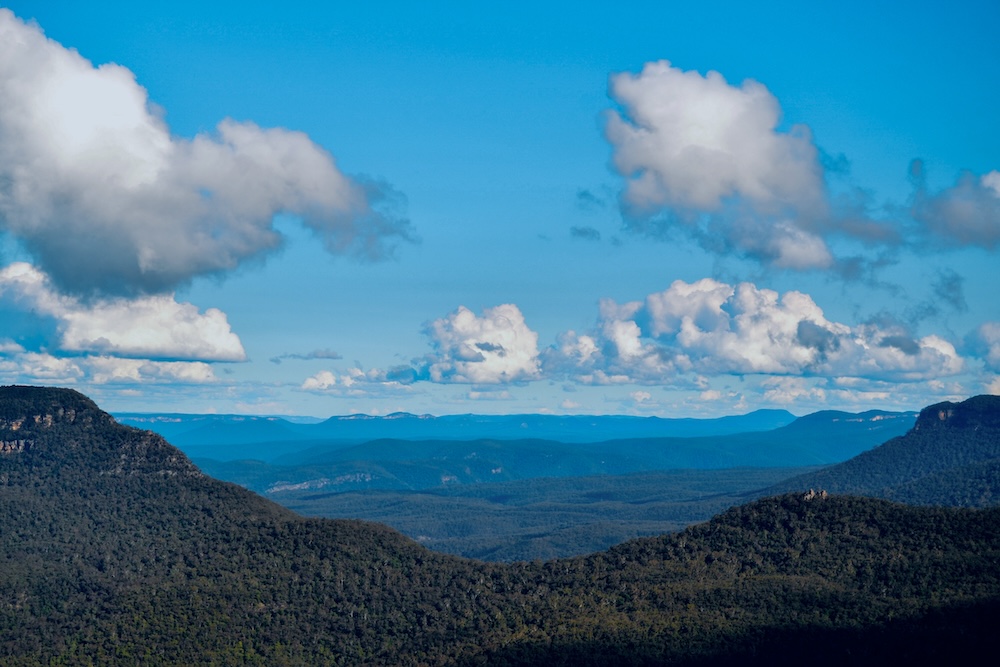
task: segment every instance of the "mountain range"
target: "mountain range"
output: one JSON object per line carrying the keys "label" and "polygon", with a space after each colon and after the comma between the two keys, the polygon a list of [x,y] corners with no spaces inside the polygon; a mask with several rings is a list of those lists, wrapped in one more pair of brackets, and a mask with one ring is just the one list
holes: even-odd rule
{"label": "mountain range", "polygon": [[[0,662],[6,665],[98,664],[271,665],[660,665],[964,663],[995,653],[999,645],[994,626],[1000,610],[1000,509],[913,507],[878,499],[811,492],[780,495],[740,505],[678,533],[635,540],[589,556],[544,562],[484,563],[432,552],[390,529],[366,522],[304,518],[243,488],[207,477],[161,436],[118,424],[84,396],[70,390],[0,387],[0,645]],[[1000,398],[976,402],[977,422],[956,406],[945,427],[965,434],[962,447],[981,448]],[[915,434],[925,432],[922,412]]]}
{"label": "mountain range", "polygon": [[[688,432],[703,432],[701,437],[655,437],[576,442],[536,439],[380,439],[347,446],[342,438],[329,442],[308,441],[306,449],[289,450],[287,443],[281,456],[265,454],[266,459],[220,460],[196,456],[195,463],[213,477],[235,482],[309,516],[374,520],[387,524],[433,548],[468,557],[506,561],[557,558],[590,553],[634,537],[660,534],[705,520],[732,505],[747,500],[746,494],[823,465],[838,463],[909,430],[917,416],[915,412],[895,413],[874,410],[856,414],[828,410],[808,415],[772,429],[718,434],[720,426],[745,428],[766,426],[759,413],[723,420],[656,420],[596,417],[572,419],[594,425],[593,436],[611,434],[615,423],[658,424],[660,429],[682,427]],[[504,419],[461,415],[453,420],[472,428],[478,424],[523,422],[524,415]],[[227,431],[251,438],[254,420]],[[360,420],[378,431],[381,418]],[[279,445],[246,443],[243,450]],[[543,415],[533,423],[562,423]],[[203,446],[185,445],[188,453],[203,451]],[[389,419],[394,428],[409,418]]]}
{"label": "mountain range", "polygon": [[563,442],[595,442],[616,438],[696,437],[770,430],[791,423],[796,417],[785,410],[759,410],[748,414],[709,419],[609,416],[562,416],[538,414],[514,415],[450,415],[438,416],[397,413],[385,416],[356,415],[334,416],[324,420],[293,421],[289,418],[260,416],[123,413],[115,415],[118,422],[158,432],[190,456],[224,460],[251,458],[266,461],[295,456],[312,448],[320,452],[382,439],[429,440],[499,440],[548,439]]}

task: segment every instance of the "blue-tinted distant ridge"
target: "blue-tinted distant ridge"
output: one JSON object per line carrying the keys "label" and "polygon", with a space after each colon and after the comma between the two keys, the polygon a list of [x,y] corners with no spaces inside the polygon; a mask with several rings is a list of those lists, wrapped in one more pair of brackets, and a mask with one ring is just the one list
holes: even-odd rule
{"label": "blue-tinted distant ridge", "polygon": [[570,443],[595,442],[626,438],[703,437],[772,430],[789,424],[797,418],[785,410],[759,410],[743,415],[709,419],[620,416],[565,416],[532,414],[512,415],[417,415],[401,412],[383,416],[357,415],[335,416],[318,423],[294,423],[285,418],[262,416],[122,413],[115,416],[121,423],[157,432],[190,455],[224,460],[246,458],[267,460],[319,444],[348,446],[377,439],[400,439],[407,440],[544,439]]}

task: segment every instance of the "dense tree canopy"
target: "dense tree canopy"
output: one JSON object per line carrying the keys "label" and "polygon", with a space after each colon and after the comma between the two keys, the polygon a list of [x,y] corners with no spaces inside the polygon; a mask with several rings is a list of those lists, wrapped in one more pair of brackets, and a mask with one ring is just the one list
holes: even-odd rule
{"label": "dense tree canopy", "polygon": [[798,493],[769,498],[729,510],[713,520],[676,534],[632,541],[586,558],[504,565],[482,563],[431,552],[390,529],[372,523],[304,519],[241,488],[205,477],[161,437],[117,424],[86,398],[65,390],[2,388],[0,392],[0,441],[26,443],[0,454],[0,661],[7,665],[110,664],[301,665],[324,664],[611,665],[877,662],[917,655],[958,660],[997,644],[991,621],[1000,611],[1000,510],[913,508],[881,500]]}

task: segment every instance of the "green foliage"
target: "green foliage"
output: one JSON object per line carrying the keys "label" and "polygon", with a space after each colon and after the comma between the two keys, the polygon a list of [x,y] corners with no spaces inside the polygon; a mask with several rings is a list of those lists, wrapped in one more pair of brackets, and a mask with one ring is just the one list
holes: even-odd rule
{"label": "green foliage", "polygon": [[7,665],[553,665],[772,664],[849,662],[869,665],[913,656],[959,660],[998,649],[992,621],[1000,608],[1000,511],[908,507],[876,499],[790,495],[756,501],[676,534],[636,540],[587,557],[499,565],[430,552],[391,529],[371,523],[302,518],[239,487],[205,477],[159,436],[118,425],[76,393],[55,391],[0,388],[0,440],[23,440],[32,444],[0,455],[0,663]]}
{"label": "green foliage", "polygon": [[545,560],[594,552],[636,537],[663,534],[709,518],[748,499],[755,491],[802,471],[802,469],[756,468],[716,470],[679,470],[611,476],[529,479],[502,483],[458,485],[420,491],[376,490],[327,494],[306,488],[271,494],[271,498],[303,515],[365,519],[387,524],[435,550],[490,561]]}

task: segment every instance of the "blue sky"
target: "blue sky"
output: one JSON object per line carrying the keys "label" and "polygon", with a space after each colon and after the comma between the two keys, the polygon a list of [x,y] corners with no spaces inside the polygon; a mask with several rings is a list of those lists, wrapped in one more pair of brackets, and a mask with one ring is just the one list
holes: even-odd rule
{"label": "blue sky", "polygon": [[991,2],[925,3],[837,2],[808,7],[790,3],[586,3],[481,7],[462,3],[274,4],[96,2],[9,2],[0,16],[0,382],[74,386],[112,410],[286,414],[530,412],[715,416],[777,406],[800,414],[819,409],[911,408],[985,392],[1000,393],[1000,309],[994,292],[1000,257],[1000,7]]}

